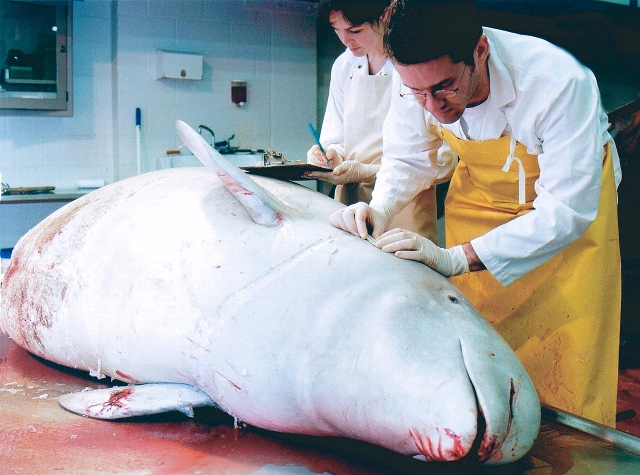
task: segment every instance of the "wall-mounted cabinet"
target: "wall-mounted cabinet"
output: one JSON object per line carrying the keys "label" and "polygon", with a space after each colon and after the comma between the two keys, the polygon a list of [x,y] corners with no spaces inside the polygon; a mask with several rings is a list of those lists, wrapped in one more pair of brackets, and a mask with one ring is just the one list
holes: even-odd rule
{"label": "wall-mounted cabinet", "polygon": [[71,34],[72,2],[65,0],[0,0],[0,115],[43,115],[72,116],[71,73]]}

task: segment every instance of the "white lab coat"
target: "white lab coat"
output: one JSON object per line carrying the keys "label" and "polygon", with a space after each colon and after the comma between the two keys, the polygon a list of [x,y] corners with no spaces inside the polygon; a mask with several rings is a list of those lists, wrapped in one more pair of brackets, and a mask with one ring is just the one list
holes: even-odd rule
{"label": "white lab coat", "polygon": [[[374,76],[369,75],[367,56],[357,57],[348,49],[337,58],[332,68],[329,96],[320,136],[320,141],[324,148],[332,147],[347,160],[353,160],[366,164],[379,164],[383,153],[383,144],[382,131],[385,118],[389,109],[392,93],[392,75],[394,71],[391,61],[387,60],[381,70]],[[401,227],[421,233],[435,242],[437,238],[436,211],[436,198],[434,190],[425,190],[412,196],[396,214],[392,222],[392,227]],[[374,182],[364,182],[336,186],[335,198],[348,206],[359,201],[370,202]],[[451,155],[453,153],[447,145],[438,153]]]}
{"label": "white lab coat", "polygon": [[[533,203],[533,210],[471,241],[476,253],[494,277],[504,284],[512,282],[557,254],[561,249],[581,236],[596,216],[600,189],[604,145],[608,140],[612,145],[616,187],[621,179],[620,163],[613,141],[607,130],[607,117],[601,106],[599,91],[593,73],[565,51],[540,39],[489,28],[483,28],[489,42],[489,57],[490,95],[482,105],[466,109],[460,121],[441,125],[461,139],[488,140],[510,134],[527,147],[528,152],[538,156],[540,177],[534,186],[537,196]],[[430,128],[441,124],[416,102],[407,101],[394,92],[391,108],[384,125],[384,156],[370,204],[387,206],[394,212],[419,191],[437,181],[439,177],[450,172],[452,163],[439,161],[436,152],[442,141]],[[400,90],[401,79],[394,73],[394,90]]]}

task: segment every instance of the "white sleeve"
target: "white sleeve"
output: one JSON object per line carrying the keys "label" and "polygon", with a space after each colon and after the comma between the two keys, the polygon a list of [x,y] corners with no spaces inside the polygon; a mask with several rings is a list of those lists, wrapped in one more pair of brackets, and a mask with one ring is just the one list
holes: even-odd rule
{"label": "white sleeve", "polygon": [[454,155],[447,145],[441,149],[442,141],[432,128],[437,126],[435,119],[417,102],[400,97],[400,77],[394,70],[393,78],[391,106],[383,127],[383,155],[372,196],[371,205],[388,207],[393,217],[420,192],[438,182],[443,181],[450,176],[455,165]]}
{"label": "white sleeve", "polygon": [[344,87],[350,73],[352,66],[348,49],[337,58],[332,67],[328,99],[322,126],[320,133],[320,142],[325,149],[331,147],[337,150],[340,155],[344,157]]}
{"label": "white sleeve", "polygon": [[[486,267],[503,285],[507,285],[553,257],[583,234],[597,215],[602,172],[603,148],[605,142],[606,116],[601,108],[598,90],[590,71],[586,71],[584,76],[571,79],[553,92],[546,83],[546,95],[530,94],[523,99],[518,111],[522,120],[514,119],[512,127],[515,135],[534,132],[542,145],[542,152],[538,156],[540,176],[535,185],[536,196],[532,211],[508,222],[471,241],[472,246]],[[546,97],[545,105],[540,105],[541,97]],[[522,127],[530,127],[527,132]]]}

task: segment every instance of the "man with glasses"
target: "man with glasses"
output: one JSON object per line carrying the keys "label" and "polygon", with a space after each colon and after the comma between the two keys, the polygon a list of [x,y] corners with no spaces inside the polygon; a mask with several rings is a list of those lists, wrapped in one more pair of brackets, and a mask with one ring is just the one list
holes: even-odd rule
{"label": "man with glasses", "polygon": [[[471,1],[395,0],[385,35],[385,46],[395,65],[395,93],[384,127],[384,154],[370,206],[359,202],[331,216],[332,224],[365,239],[370,229],[378,247],[401,258],[421,261],[452,280],[516,351],[534,381],[542,402],[611,426],[615,425],[621,284],[616,202],[616,190],[620,180],[619,158],[607,129],[607,118],[601,106],[595,76],[567,52],[540,39],[482,27],[477,6]],[[433,185],[447,164],[439,163],[435,152],[444,140],[460,156],[445,203],[446,247],[442,249],[415,233],[400,229],[387,230],[390,217],[418,192]]]}

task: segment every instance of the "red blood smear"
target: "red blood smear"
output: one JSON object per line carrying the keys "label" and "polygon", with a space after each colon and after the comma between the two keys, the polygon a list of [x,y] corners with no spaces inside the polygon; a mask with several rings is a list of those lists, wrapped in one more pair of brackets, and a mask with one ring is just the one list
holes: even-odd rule
{"label": "red blood smear", "polygon": [[248,190],[242,186],[228,174],[223,172],[218,172],[217,174],[218,176],[224,184],[233,194],[252,195],[255,193],[249,190]]}
{"label": "red blood smear", "polygon": [[139,381],[124,373],[118,370],[115,371],[115,372],[117,376],[121,377],[124,380],[135,383],[138,383]]}

